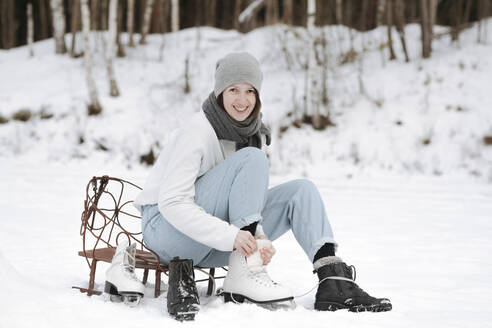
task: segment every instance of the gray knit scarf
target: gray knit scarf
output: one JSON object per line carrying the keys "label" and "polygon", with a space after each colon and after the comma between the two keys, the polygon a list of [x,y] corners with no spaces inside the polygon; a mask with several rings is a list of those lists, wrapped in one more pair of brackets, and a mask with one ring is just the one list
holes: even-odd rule
{"label": "gray knit scarf", "polygon": [[265,126],[261,120],[261,113],[255,117],[251,116],[243,121],[237,121],[230,117],[224,109],[219,105],[213,91],[203,103],[202,108],[207,118],[211,124],[219,140],[228,140],[236,142],[236,150],[249,146],[256,147],[261,149],[262,144],[261,139],[261,134],[266,135],[266,144],[270,146],[271,140],[271,134],[269,129]]}

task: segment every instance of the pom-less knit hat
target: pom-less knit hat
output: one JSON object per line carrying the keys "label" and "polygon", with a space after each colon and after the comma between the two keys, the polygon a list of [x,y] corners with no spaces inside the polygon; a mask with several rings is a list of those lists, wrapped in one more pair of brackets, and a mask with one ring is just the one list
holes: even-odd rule
{"label": "pom-less knit hat", "polygon": [[258,60],[250,54],[246,52],[241,52],[237,53],[230,53],[216,63],[214,94],[217,97],[229,86],[236,83],[250,83],[259,93],[263,77]]}

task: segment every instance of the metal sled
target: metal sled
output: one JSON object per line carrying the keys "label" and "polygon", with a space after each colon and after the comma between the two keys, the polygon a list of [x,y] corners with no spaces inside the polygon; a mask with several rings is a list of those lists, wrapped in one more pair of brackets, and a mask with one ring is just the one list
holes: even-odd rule
{"label": "metal sled", "polygon": [[[114,254],[119,241],[125,238],[131,243],[137,243],[136,262],[136,269],[144,269],[143,278],[143,284],[147,284],[149,270],[155,270],[155,298],[159,297],[160,293],[162,272],[167,276],[168,268],[165,264],[161,263],[158,255],[143,243],[141,228],[141,218],[132,204],[133,199],[141,188],[131,182],[117,178],[106,176],[93,177],[89,182],[86,188],[86,197],[84,201],[84,209],[81,216],[81,223],[80,234],[82,238],[82,251],[77,252],[79,256],[85,257],[90,270],[88,288],[72,286],[90,296],[95,294],[99,296],[102,292],[94,289],[97,262],[101,261],[111,263]],[[215,284],[214,279],[219,279],[224,277],[215,277],[215,268],[208,268],[194,267],[209,276],[208,278],[196,280],[196,282],[208,281],[207,296],[214,294]],[[208,273],[203,269],[209,269]]]}

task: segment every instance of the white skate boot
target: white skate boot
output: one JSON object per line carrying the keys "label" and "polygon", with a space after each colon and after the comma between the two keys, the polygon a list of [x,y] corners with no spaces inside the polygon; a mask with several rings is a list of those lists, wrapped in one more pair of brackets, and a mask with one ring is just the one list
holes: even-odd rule
{"label": "white skate boot", "polygon": [[[271,241],[262,239],[257,240],[258,250],[253,254],[247,258],[238,251],[233,251],[230,256],[228,272],[223,285],[223,291],[225,302],[229,302],[242,303],[245,299],[258,304],[273,304],[288,303],[293,300],[293,295],[290,289],[272,281],[263,265],[259,251],[261,248],[271,246]],[[288,305],[292,308],[292,303]]]}
{"label": "white skate boot", "polygon": [[110,268],[106,272],[105,293],[109,295],[111,301],[121,301],[130,306],[137,306],[144,295],[144,285],[138,279],[135,274],[135,261],[136,245],[135,243],[128,247],[128,240],[119,244],[114,254]]}

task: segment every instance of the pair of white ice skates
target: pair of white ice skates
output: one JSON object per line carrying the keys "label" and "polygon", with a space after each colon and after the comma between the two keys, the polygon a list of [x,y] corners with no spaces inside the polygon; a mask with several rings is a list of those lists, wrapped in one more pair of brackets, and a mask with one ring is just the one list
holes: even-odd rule
{"label": "pair of white ice skates", "polygon": [[[255,303],[265,305],[284,305],[291,307],[294,305],[292,301],[294,297],[290,289],[275,282],[269,277],[260,255],[260,249],[264,247],[270,247],[272,243],[268,240],[257,239],[258,249],[255,253],[247,258],[237,250],[232,252],[229,259],[229,269],[223,285],[223,293],[225,302],[230,302],[241,303],[246,300]],[[144,294],[145,287],[135,274],[135,262],[136,244],[129,246],[127,242],[123,242],[118,245],[110,267],[106,272],[105,293],[110,296],[111,301],[122,301],[126,304],[132,306],[138,305]]]}

